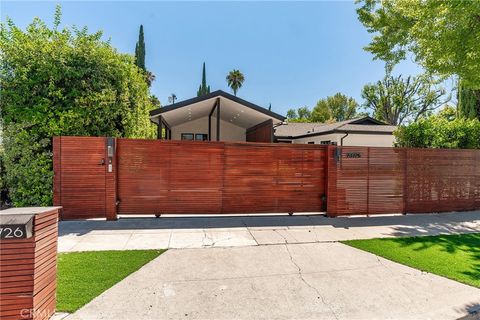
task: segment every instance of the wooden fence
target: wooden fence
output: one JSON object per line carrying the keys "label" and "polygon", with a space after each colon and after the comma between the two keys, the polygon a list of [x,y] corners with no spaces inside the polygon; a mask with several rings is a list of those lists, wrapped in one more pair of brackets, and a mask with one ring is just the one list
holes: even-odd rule
{"label": "wooden fence", "polygon": [[343,147],[336,150],[332,150],[329,159],[328,212],[330,216],[362,214],[404,213],[423,213],[471,210],[480,208],[480,150],[422,149],[355,147]]}
{"label": "wooden fence", "polygon": [[458,150],[344,147],[298,144],[165,141],[158,140],[114,139],[94,137],[55,137],[54,142],[54,204],[63,206],[62,219],[102,217],[113,220],[120,214],[161,214],[166,213],[189,214],[313,212],[327,211],[328,216],[364,214],[435,212],[480,209],[480,150]]}

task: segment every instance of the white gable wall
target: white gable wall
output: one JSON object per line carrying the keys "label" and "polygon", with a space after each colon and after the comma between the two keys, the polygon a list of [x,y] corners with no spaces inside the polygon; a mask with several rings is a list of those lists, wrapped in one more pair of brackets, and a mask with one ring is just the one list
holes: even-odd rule
{"label": "white gable wall", "polygon": [[[382,147],[393,147],[395,139],[394,135],[387,134],[369,133],[358,133],[350,132],[348,136],[344,138],[343,145],[346,146],[359,146]],[[294,139],[291,143],[296,143],[305,144],[310,142],[314,142],[315,144],[319,144],[323,141],[328,141],[335,142],[340,146],[341,138],[345,136],[345,133],[332,133],[330,134],[320,135]]]}
{"label": "white gable wall", "polygon": [[[181,140],[181,133],[208,134],[208,117],[204,117],[198,119],[185,122],[176,126],[171,127],[172,133],[172,140]],[[246,142],[246,129],[242,128],[224,120],[220,120],[220,141],[237,141]],[[216,142],[216,118],[212,116],[211,121],[211,130],[212,136],[211,140]]]}

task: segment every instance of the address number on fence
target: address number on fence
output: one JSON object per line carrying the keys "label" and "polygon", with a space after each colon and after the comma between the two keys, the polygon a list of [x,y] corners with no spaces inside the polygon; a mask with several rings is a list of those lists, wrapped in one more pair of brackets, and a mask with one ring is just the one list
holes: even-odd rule
{"label": "address number on fence", "polygon": [[0,239],[22,239],[27,237],[26,229],[26,225],[0,225]]}
{"label": "address number on fence", "polygon": [[361,158],[361,153],[357,152],[348,152],[347,154],[346,152],[346,157],[349,158]]}

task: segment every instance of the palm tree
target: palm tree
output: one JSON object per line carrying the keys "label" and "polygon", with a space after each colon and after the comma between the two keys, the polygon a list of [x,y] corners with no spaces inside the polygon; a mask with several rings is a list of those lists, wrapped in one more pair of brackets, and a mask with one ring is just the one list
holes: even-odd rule
{"label": "palm tree", "polygon": [[172,92],[171,96],[168,97],[168,99],[169,103],[174,104],[176,99],[177,99],[177,96],[173,93]]}
{"label": "palm tree", "polygon": [[239,88],[241,88],[243,83],[245,79],[243,74],[238,70],[234,69],[235,70],[230,71],[226,78],[228,85],[233,91],[235,96]]}

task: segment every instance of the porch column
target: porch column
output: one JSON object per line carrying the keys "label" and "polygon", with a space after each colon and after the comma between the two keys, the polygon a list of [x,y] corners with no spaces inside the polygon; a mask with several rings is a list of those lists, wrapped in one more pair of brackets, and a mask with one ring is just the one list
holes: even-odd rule
{"label": "porch column", "polygon": [[158,120],[159,122],[158,124],[157,139],[163,140],[163,120],[162,116],[159,116]]}
{"label": "porch column", "polygon": [[219,101],[218,100],[220,99],[216,99],[214,104],[209,114],[208,119],[208,141],[209,141],[213,140],[211,139],[212,129],[211,118],[214,112],[217,107]]}
{"label": "porch column", "polygon": [[212,109],[212,112],[209,114],[208,119],[208,141],[211,141],[211,115],[213,111]]}

